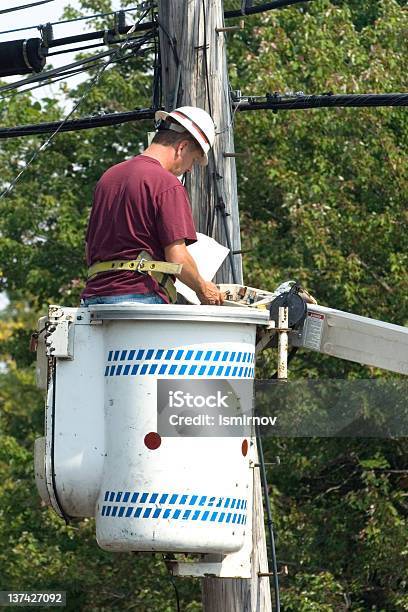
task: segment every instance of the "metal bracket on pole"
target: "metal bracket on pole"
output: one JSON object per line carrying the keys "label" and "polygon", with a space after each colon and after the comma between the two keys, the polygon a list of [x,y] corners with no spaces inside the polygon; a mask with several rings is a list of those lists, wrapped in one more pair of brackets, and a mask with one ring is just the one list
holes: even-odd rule
{"label": "metal bracket on pole", "polygon": [[244,21],[245,20],[240,20],[239,25],[233,26],[229,26],[218,28],[216,28],[216,32],[218,33],[225,32],[231,32],[244,29],[245,26]]}

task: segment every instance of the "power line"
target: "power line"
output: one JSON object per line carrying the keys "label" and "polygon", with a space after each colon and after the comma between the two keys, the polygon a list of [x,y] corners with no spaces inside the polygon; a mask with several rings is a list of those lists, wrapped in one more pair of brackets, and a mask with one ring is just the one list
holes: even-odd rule
{"label": "power line", "polygon": [[[66,121],[59,131],[64,132],[71,131],[75,131],[100,127],[112,126],[139,120],[154,119],[155,109],[147,108],[118,113],[108,113],[101,115],[91,116],[75,120]],[[4,139],[23,136],[44,134],[54,131],[62,121],[58,121],[8,128],[0,129],[0,139]]]}
{"label": "power line", "polygon": [[[61,77],[58,75],[56,79],[48,78],[43,82],[33,86],[12,93],[8,93],[4,96],[0,96],[0,100],[10,99],[21,94],[27,93],[39,88],[49,86],[66,79],[81,74],[88,72],[92,69],[97,68],[104,62],[101,61],[96,61],[95,63],[89,65],[84,68],[80,68],[76,70],[72,70],[64,72]],[[118,64],[127,60],[130,56],[124,56],[126,57],[111,60],[111,64]],[[144,47],[144,51],[151,51],[152,49],[148,47]],[[134,40],[133,38],[128,40]]]}
{"label": "power line", "polygon": [[[116,40],[111,40],[108,42],[101,42],[90,45],[78,47],[56,51],[52,53],[49,53],[47,57],[49,57],[66,53],[72,53],[76,52],[95,48],[108,45],[109,46],[123,42],[120,38]],[[141,37],[132,37],[127,40],[132,41],[139,39]]]}
{"label": "power line", "polygon": [[[10,99],[11,98],[28,93],[36,89],[43,87],[52,85],[60,81],[85,72],[85,70],[81,69],[80,70],[72,71],[70,74],[66,73],[62,76],[58,78],[48,80],[47,82],[41,83],[25,89],[17,91],[13,93],[6,94],[5,96],[0,96],[0,100]],[[101,65],[98,62],[95,66]]]}
{"label": "power line", "polygon": [[[3,92],[12,90],[24,85],[36,82],[44,81],[53,76],[59,76],[63,74],[67,71],[78,66],[83,66],[101,58],[118,53],[119,49],[112,49],[94,55],[88,58],[76,61],[66,65],[37,74],[31,76],[0,87],[0,93]],[[142,42],[146,42],[152,38],[153,34],[148,32],[144,37],[131,38],[129,41],[136,40]],[[120,42],[128,42],[128,38],[126,40]]]}
{"label": "power line", "polygon": [[274,0],[274,1],[264,4],[253,7],[249,7],[243,10],[224,11],[224,18],[229,19],[227,18],[241,17],[245,16],[264,12],[297,4],[311,1],[313,0]]}
{"label": "power line", "polygon": [[40,0],[33,3],[22,5],[15,7],[11,7],[6,9],[2,9],[0,10],[0,14],[3,14],[21,10],[26,9],[51,2],[55,0]]}
{"label": "power line", "polygon": [[46,71],[41,73],[40,75],[36,74],[32,76],[0,87],[0,93],[6,91],[12,90],[17,88],[23,85],[44,80],[52,76],[62,74],[66,70],[87,64],[95,60],[112,55],[117,51],[115,50],[109,50],[95,55],[88,58],[71,63],[64,66]]}
{"label": "power line", "polygon": [[114,15],[115,15],[119,12],[125,13],[134,11],[139,9],[139,7],[132,7],[125,9],[121,9],[117,11],[113,11],[109,12],[90,15],[60,21],[56,22],[52,22],[51,25],[56,25],[76,22],[79,21],[86,20]]}
{"label": "power line", "polygon": [[[102,66],[87,86],[84,92],[77,102],[74,105],[62,122],[59,122],[58,126],[41,146],[35,150],[32,156],[21,170],[15,177],[4,191],[0,194],[0,200],[9,194],[15,186],[18,181],[40,154],[43,151],[48,147],[57,134],[61,131],[71,115],[72,115],[92,89],[98,82],[102,74],[112,61],[113,58],[109,58]],[[115,53],[118,54],[130,44],[125,40],[121,46]],[[136,27],[135,23],[129,33],[132,34]],[[140,17],[139,21],[144,18],[146,12]],[[140,41],[138,52],[143,43]]]}
{"label": "power line", "polygon": [[284,95],[277,93],[259,97],[253,97],[241,98],[234,103],[238,105],[238,111],[267,110],[287,110],[319,108],[348,107],[358,108],[359,107],[371,107],[408,106],[408,93],[359,94],[344,94],[336,95],[331,93],[327,93],[319,95],[308,95],[302,94]]}
{"label": "power line", "polygon": [[[49,48],[83,42],[100,38],[104,39],[108,39],[113,36],[117,36],[117,32],[115,28],[103,30],[72,36],[56,39],[49,42]],[[141,31],[152,30],[155,26],[154,22],[144,22],[146,23],[141,23],[132,31]],[[126,26],[123,30],[123,34],[129,34],[129,33],[133,26]]]}
{"label": "power line", "polygon": [[[75,18],[53,22],[49,23],[52,26],[86,20],[114,15],[118,13],[119,11],[113,11],[109,12],[96,14]],[[39,29],[41,24],[35,25],[13,29],[5,31],[1,31],[0,35],[5,34],[35,29]],[[137,7],[131,7],[133,8],[120,9],[120,12],[131,12],[140,9]]]}
{"label": "power line", "polygon": [[[245,102],[241,101],[232,102],[237,111],[274,110],[286,110],[343,107],[397,107],[408,106],[408,93],[391,93],[389,94],[362,94],[334,95],[330,94],[302,96],[277,96],[263,97],[262,101],[256,98],[244,98]],[[71,131],[116,125],[127,122],[154,118],[155,109],[140,109],[121,113],[108,113],[101,116],[91,116],[65,123],[62,131]],[[48,133],[54,129],[58,122],[51,122],[0,129],[0,139]]]}
{"label": "power line", "polygon": [[[224,11],[224,17],[226,19],[250,15],[305,2],[309,2],[313,0],[274,0],[276,1],[253,7],[247,8],[244,13],[240,10],[230,11]],[[49,47],[62,46],[83,42],[117,34],[116,29],[110,29],[106,30],[101,30],[84,34],[60,38],[49,42]],[[113,15],[120,11],[113,11],[111,12],[103,13],[86,16],[69,20],[64,20],[56,22],[51,22],[51,26],[78,21],[88,19]],[[154,21],[138,24],[136,31],[144,31],[154,29],[155,25]],[[40,25],[34,25],[0,32],[0,34],[4,34],[34,29],[39,29]],[[124,12],[130,12],[137,9],[137,7],[126,9],[120,9]],[[129,30],[131,26],[127,26],[125,32]],[[54,1],[52,0],[41,0],[44,1]]]}

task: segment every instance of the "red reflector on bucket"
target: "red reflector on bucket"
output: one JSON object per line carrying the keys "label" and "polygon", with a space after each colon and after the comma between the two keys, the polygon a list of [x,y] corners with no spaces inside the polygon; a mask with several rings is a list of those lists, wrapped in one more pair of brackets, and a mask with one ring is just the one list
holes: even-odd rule
{"label": "red reflector on bucket", "polygon": [[146,447],[151,450],[155,450],[160,447],[161,443],[161,437],[158,433],[154,432],[151,432],[145,435],[144,442]]}

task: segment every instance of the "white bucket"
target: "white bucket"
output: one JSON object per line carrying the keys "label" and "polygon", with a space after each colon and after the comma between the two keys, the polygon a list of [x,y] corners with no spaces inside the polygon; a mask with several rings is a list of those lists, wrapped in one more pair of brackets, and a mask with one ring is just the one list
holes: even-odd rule
{"label": "white bucket", "polygon": [[[122,304],[93,306],[83,310],[91,320],[89,325],[76,328],[74,362],[65,362],[63,389],[77,385],[75,393],[81,394],[80,385],[86,386],[86,366],[81,379],[72,364],[77,360],[83,365],[103,354],[102,363],[92,363],[92,370],[101,372],[92,378],[93,388],[83,389],[91,414],[95,415],[95,429],[98,433],[98,457],[103,457],[93,483],[83,487],[88,493],[83,506],[89,506],[89,491],[99,491],[94,508],[98,544],[107,551],[161,551],[211,553],[228,553],[242,548],[247,519],[249,481],[251,473],[247,448],[250,439],[241,437],[161,437],[157,435],[157,388],[162,380],[240,381],[253,381],[256,324],[266,324],[268,313],[245,308],[197,306]],[[55,443],[56,457],[55,478],[62,506],[73,498],[65,496],[66,487],[62,481],[69,476],[69,458],[65,457],[63,478],[58,472],[58,438]],[[64,415],[57,430],[60,434],[65,420],[73,428],[69,415],[73,408],[66,396],[63,406],[57,406],[57,412]],[[84,445],[95,433],[82,431],[75,443]],[[100,409],[91,407],[93,392],[97,402],[104,396],[104,418]],[[92,329],[98,338],[98,350],[94,353],[92,345]],[[81,508],[80,485],[76,492],[76,508]],[[69,381],[69,364],[78,379]],[[78,342],[81,334],[85,334],[88,342]],[[89,418],[85,427],[93,427]],[[102,436],[100,418],[104,419]],[[81,346],[81,358],[76,347]],[[91,478],[87,469],[84,477]],[[104,349],[100,349],[102,335]]]}

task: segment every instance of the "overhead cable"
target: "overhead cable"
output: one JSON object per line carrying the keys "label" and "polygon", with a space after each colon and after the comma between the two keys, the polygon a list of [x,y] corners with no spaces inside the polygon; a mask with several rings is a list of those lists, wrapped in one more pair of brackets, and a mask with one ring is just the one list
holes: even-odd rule
{"label": "overhead cable", "polygon": [[[118,113],[109,113],[85,117],[77,120],[66,121],[59,131],[63,132],[80,130],[101,127],[111,126],[139,120],[154,119],[155,109],[148,108]],[[0,139],[4,139],[32,135],[46,134],[54,130],[62,123],[59,121],[55,122],[51,122],[6,128],[0,129]]]}
{"label": "overhead cable", "polygon": [[[280,97],[270,96],[269,98],[263,97],[263,101],[254,98],[243,99],[247,101],[232,102],[237,111],[274,110],[286,110],[343,107],[393,107],[408,106],[408,93],[389,94],[363,94],[335,95],[329,94],[291,97],[285,96]],[[120,124],[127,122],[154,118],[155,109],[142,109],[121,113],[108,113],[101,116],[90,116],[74,121],[67,121],[61,131],[73,131]],[[52,122],[20,126],[0,129],[0,139],[47,133],[53,130],[58,122]]]}
{"label": "overhead cable", "polygon": [[[9,194],[13,189],[18,181],[37,158],[50,144],[57,134],[61,131],[71,115],[74,113],[91,90],[98,82],[103,73],[110,64],[113,58],[109,58],[97,72],[90,82],[87,85],[82,95],[62,121],[58,122],[58,126],[41,146],[36,149],[28,161],[10,183],[6,189],[0,194],[0,200]],[[127,43],[126,39],[121,46],[115,53],[118,54],[125,49],[128,43]],[[132,34],[136,27],[135,23],[129,33]],[[141,16],[139,21],[144,18],[146,12]],[[139,51],[142,44],[143,43],[139,43]]]}
{"label": "overhead cable", "polygon": [[[49,25],[53,26],[58,25],[77,22],[78,21],[86,20],[103,17],[114,15],[120,11],[111,11],[111,12],[95,14],[86,16],[69,19],[52,22],[51,21]],[[41,27],[41,23],[36,25],[22,27],[0,32],[0,35],[5,34],[28,30],[34,29],[38,29]],[[133,8],[120,9],[121,12],[131,12],[138,9],[138,7],[131,7]]]}
{"label": "overhead cable", "polygon": [[[48,53],[48,57],[49,57],[66,53],[74,53],[80,51],[84,51],[95,48],[107,45],[108,44],[109,46],[123,42],[123,39],[119,39],[115,40],[113,39],[108,42],[110,43],[103,42],[95,43],[95,44],[78,47],[57,51],[51,52],[53,53]],[[127,39],[130,41],[136,40],[141,37],[131,37]]]}
{"label": "overhead cable", "polygon": [[112,55],[117,51],[115,50],[109,50],[87,58],[68,64],[64,66],[43,72],[39,75],[33,75],[24,79],[7,84],[0,87],[0,92],[8,91],[29,83],[45,80],[52,76],[62,74],[66,70],[90,63],[95,60]]}
{"label": "overhead cable", "polygon": [[408,93],[359,94],[337,94],[327,93],[320,95],[306,95],[302,93],[298,94],[288,95],[275,93],[264,96],[256,97],[244,97],[233,103],[238,106],[238,111],[269,110],[286,110],[339,107],[369,107],[408,106]]}
{"label": "overhead cable", "polygon": [[[275,9],[306,2],[309,2],[313,0],[273,0],[275,1],[253,7],[247,7],[243,14],[242,10],[228,11],[224,11],[224,17],[226,19],[255,14]],[[114,27],[113,29],[103,30],[56,39],[49,42],[49,47],[62,46],[102,38],[116,34]],[[111,11],[113,12],[102,13],[66,20],[59,21],[50,23],[51,26],[83,20],[112,15],[119,11]],[[153,29],[155,26],[154,20],[149,22],[141,23],[136,27],[136,31],[145,31]],[[0,32],[0,34],[4,34],[32,29],[39,29],[41,25],[29,26],[23,28],[18,28]],[[124,12],[129,12],[138,9],[136,7],[120,10]],[[42,0],[42,2],[50,2],[54,0]],[[127,32],[131,26],[127,26],[126,28]],[[7,9],[10,10],[18,10],[16,9]]]}
{"label": "overhead cable", "polygon": [[260,13],[275,9],[282,8],[292,5],[313,1],[311,0],[275,0],[258,6],[248,7],[243,10],[233,10],[224,12],[224,18],[229,19],[227,18],[240,17]]}
{"label": "overhead cable", "polygon": [[2,9],[0,10],[0,14],[3,14],[21,10],[26,9],[40,5],[52,2],[55,0],[39,0],[37,1],[29,4],[17,6],[18,7],[11,7],[6,9]]}
{"label": "overhead cable", "polygon": [[[7,92],[4,96],[0,96],[0,100],[8,99],[31,91],[39,88],[53,85],[58,82],[84,73],[99,67],[103,64],[103,61],[96,61],[94,63],[81,68],[65,71],[62,75],[59,75],[55,78],[49,78],[43,82],[33,86],[18,90],[14,92]],[[111,64],[118,64],[126,61],[132,56],[125,56],[121,58],[112,58]],[[144,47],[144,52],[153,50],[149,47]]]}
{"label": "overhead cable", "polygon": [[[51,40],[48,47],[50,48],[83,42],[91,40],[101,39],[105,39],[109,40],[109,37],[117,36],[117,32],[115,28],[110,28],[112,29],[103,30],[72,36]],[[140,24],[133,30],[133,26],[126,26],[123,30],[123,34],[129,34],[130,30],[138,32],[143,31],[152,30],[155,26],[154,22],[145,22]]]}
{"label": "overhead cable", "polygon": [[139,7],[133,7],[129,8],[121,8],[120,10],[103,13],[88,15],[80,17],[52,22],[51,25],[57,25],[77,22],[78,21],[87,20],[97,18],[110,16],[115,15],[119,12],[125,12],[123,13],[139,10]]}
{"label": "overhead cable", "polygon": [[[54,79],[50,79],[45,82],[34,85],[32,87],[28,87],[24,89],[17,90],[16,92],[7,93],[3,96],[0,96],[0,100],[9,99],[13,97],[27,93],[39,88],[53,85],[58,82],[85,72],[87,71],[83,69],[77,69],[79,70],[74,70],[70,72],[64,73],[64,75]],[[96,63],[95,67],[100,65],[100,63]]]}
{"label": "overhead cable", "polygon": [[[79,66],[84,66],[91,63],[96,60],[118,53],[119,49],[115,48],[94,55],[60,67],[46,71],[43,71],[40,75],[36,74],[26,78],[1,86],[0,87],[0,93],[18,88],[18,87],[35,82],[45,81],[52,76],[62,75],[66,71]],[[141,42],[146,42],[151,38],[152,34],[148,34],[143,37],[136,38]],[[127,41],[121,41],[126,43]]]}

